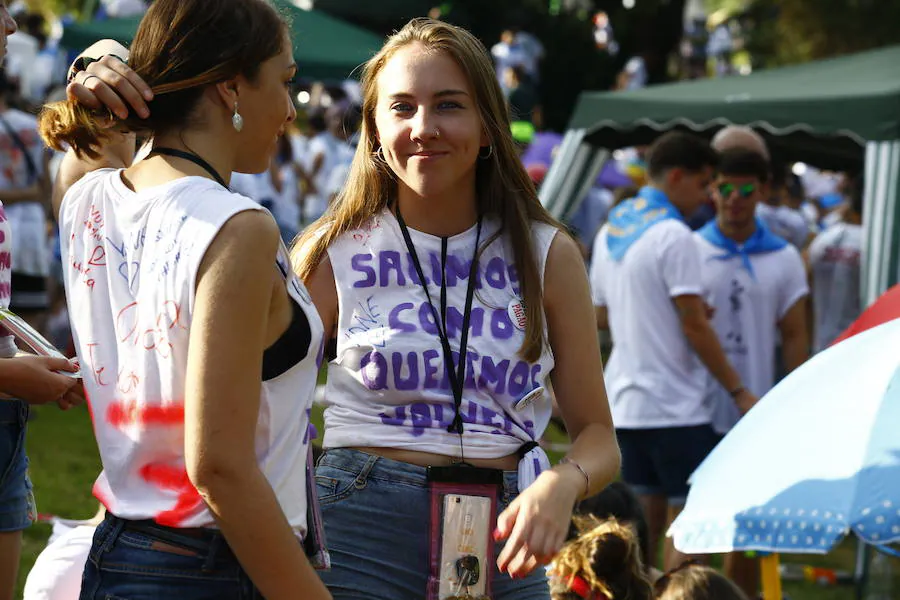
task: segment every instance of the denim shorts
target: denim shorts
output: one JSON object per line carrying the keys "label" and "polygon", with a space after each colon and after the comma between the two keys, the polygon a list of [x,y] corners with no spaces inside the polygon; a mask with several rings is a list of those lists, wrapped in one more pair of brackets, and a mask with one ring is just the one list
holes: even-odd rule
{"label": "denim shorts", "polygon": [[168,598],[182,600],[259,600],[263,599],[239,564],[220,532],[214,529],[182,529],[160,526],[151,521],[126,521],[108,513],[96,530],[82,580],[80,600],[156,600]]}
{"label": "denim shorts", "polygon": [[[425,468],[349,449],[328,449],[319,460],[316,470],[316,482],[332,564],[332,570],[320,574],[335,600],[421,600],[425,598],[428,580],[430,497]],[[493,564],[492,599],[497,600],[549,600],[549,588],[544,569],[540,568],[527,577],[515,580],[500,572]],[[518,494],[517,472],[507,472],[499,509],[503,511]],[[503,545],[498,544],[495,551],[498,556]]]}
{"label": "denim shorts", "polygon": [[32,485],[28,475],[28,461],[25,449],[25,439],[29,410],[28,404],[18,400],[0,400],[0,532],[11,532],[26,529],[34,521],[36,514]]}
{"label": "denim shorts", "polygon": [[672,507],[684,505],[689,489],[688,480],[694,471],[719,442],[721,438],[709,424],[693,426],[639,429],[617,429],[616,433],[622,457],[622,479],[641,495],[664,495]]}

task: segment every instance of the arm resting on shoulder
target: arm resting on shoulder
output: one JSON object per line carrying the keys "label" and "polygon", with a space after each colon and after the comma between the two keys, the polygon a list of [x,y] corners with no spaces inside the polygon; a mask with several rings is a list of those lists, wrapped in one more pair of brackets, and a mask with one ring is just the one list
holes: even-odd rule
{"label": "arm resting on shoulder", "polygon": [[[74,77],[67,87],[67,98],[91,109],[108,109],[123,119],[132,111],[144,118],[149,117],[148,101],[152,100],[153,93],[149,86],[132,70],[123,61],[128,59],[128,50],[114,40],[101,40],[82,52],[78,58],[89,57],[97,60],[89,65],[87,69]],[[67,152],[53,187],[52,200],[53,215],[57,216],[62,199],[69,188],[85,175],[94,170],[107,167],[122,168],[131,165],[135,151],[135,134],[111,132],[97,159],[79,158],[71,149]]]}
{"label": "arm resting on shoulder", "polygon": [[224,225],[206,253],[198,272],[194,314],[191,327],[185,400],[185,456],[189,478],[208,505],[236,557],[264,597],[270,600],[305,598],[324,600],[331,598],[309,562],[282,511],[274,491],[259,468],[256,457],[255,436],[260,404],[262,362],[275,274],[274,263],[279,233],[274,220],[261,212],[249,211],[237,214]]}

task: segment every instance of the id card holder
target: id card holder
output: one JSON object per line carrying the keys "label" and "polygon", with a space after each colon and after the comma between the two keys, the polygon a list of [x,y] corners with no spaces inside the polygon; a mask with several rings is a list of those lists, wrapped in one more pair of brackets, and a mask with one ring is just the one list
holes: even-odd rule
{"label": "id card holder", "polygon": [[492,535],[503,476],[502,471],[464,466],[430,467],[428,471],[431,505],[429,536],[430,540],[429,573],[427,600],[490,600],[491,580],[494,569],[494,543]]}

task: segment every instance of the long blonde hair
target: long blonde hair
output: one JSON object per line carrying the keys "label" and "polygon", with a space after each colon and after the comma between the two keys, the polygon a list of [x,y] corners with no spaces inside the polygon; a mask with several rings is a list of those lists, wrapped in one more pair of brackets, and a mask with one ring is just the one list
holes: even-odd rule
{"label": "long blonde hair", "polygon": [[376,156],[378,145],[375,121],[379,74],[398,50],[414,43],[424,44],[428,51],[441,52],[455,60],[471,83],[481,119],[492,148],[489,158],[477,160],[476,191],[479,214],[498,217],[501,226],[498,232],[484,243],[482,250],[503,234],[510,240],[526,315],[525,338],[519,352],[524,360],[535,361],[541,354],[545,342],[541,278],[532,241],[531,222],[541,222],[563,229],[540,203],[533,185],[519,158],[511,135],[508,109],[489,57],[483,45],[469,31],[435,20],[417,17],[389,38],[379,53],[367,62],[362,71],[363,116],[360,139],[345,187],[322,217],[308,228],[293,245],[292,256],[294,266],[301,278],[307,279],[319,264],[328,247],[341,235],[358,227],[390,205],[397,195],[397,181],[385,162]]}
{"label": "long blonde hair", "polygon": [[579,533],[578,537],[568,542],[554,559],[552,564],[551,595],[552,600],[575,600],[582,597],[572,590],[572,578],[581,578],[593,593],[591,597],[606,600],[652,600],[654,593],[651,585],[645,574],[636,533],[628,526],[612,518],[604,520],[589,516],[575,516],[574,521]]}

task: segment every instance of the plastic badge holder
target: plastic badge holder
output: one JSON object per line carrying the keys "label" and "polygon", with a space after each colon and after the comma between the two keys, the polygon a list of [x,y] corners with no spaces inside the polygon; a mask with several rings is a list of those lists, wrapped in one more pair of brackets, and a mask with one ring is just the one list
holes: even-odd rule
{"label": "plastic badge holder", "polygon": [[429,468],[431,498],[430,557],[430,571],[427,598],[431,600],[490,600],[491,580],[494,569],[494,543],[492,535],[502,477],[502,471],[461,467]]}
{"label": "plastic badge holder", "polygon": [[[28,324],[25,320],[8,309],[0,308],[0,324],[14,336],[30,348],[36,355],[58,358],[69,360],[45,338]],[[73,372],[59,371],[59,373],[75,378],[81,378],[80,371]]]}

